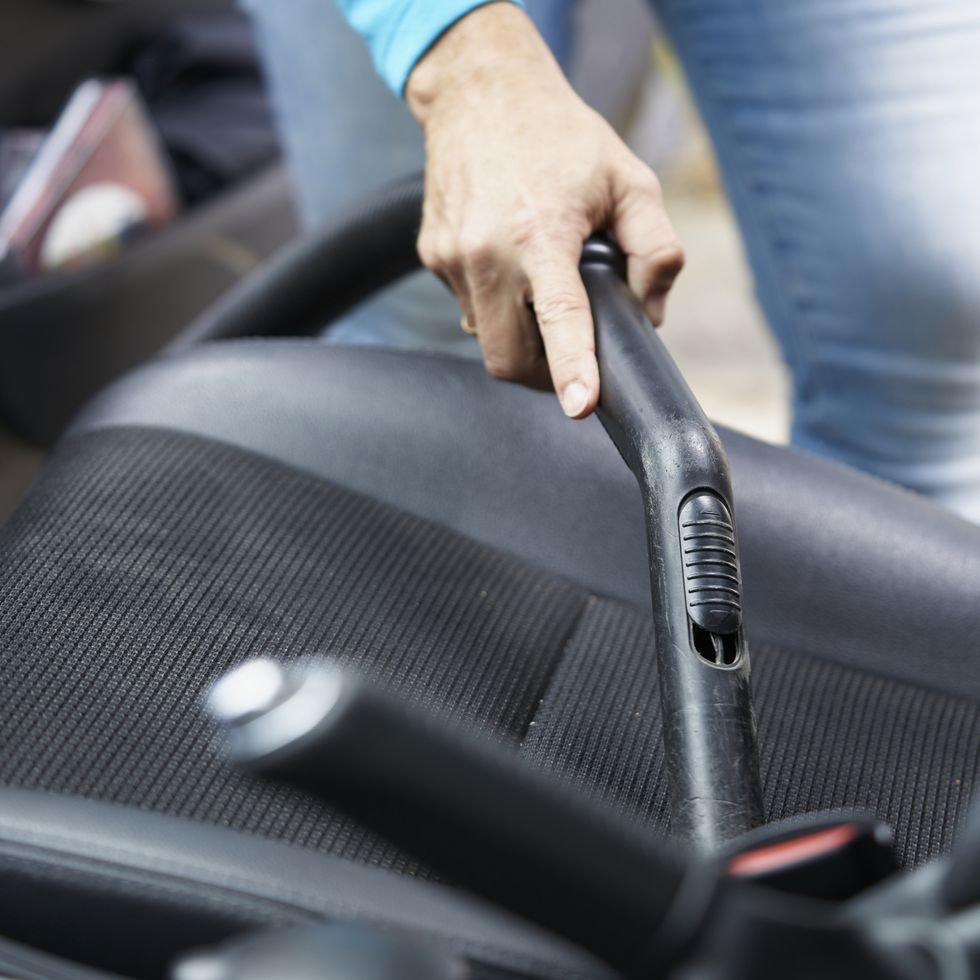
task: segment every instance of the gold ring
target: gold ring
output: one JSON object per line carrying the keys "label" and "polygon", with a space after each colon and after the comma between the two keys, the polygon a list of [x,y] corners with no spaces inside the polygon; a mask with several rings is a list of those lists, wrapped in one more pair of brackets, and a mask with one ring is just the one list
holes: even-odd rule
{"label": "gold ring", "polygon": [[460,321],[460,326],[463,332],[471,336],[476,336],[477,332],[477,328],[472,324],[467,316],[463,315]]}

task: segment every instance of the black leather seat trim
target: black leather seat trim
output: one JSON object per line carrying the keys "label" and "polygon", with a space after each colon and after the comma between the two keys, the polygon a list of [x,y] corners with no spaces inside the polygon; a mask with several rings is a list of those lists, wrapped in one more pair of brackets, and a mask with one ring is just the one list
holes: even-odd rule
{"label": "black leather seat trim", "polygon": [[[186,949],[188,944],[216,942],[239,930],[338,919],[405,928],[445,944],[472,961],[516,977],[607,978],[608,971],[581,952],[458,892],[293,846],[187,820],[95,801],[6,787],[0,790],[0,871],[6,884],[0,899],[0,934],[71,956],[104,948],[126,956],[126,944],[119,939],[124,927],[137,937],[141,955],[162,956]],[[109,968],[138,966],[141,975],[159,962],[96,964]],[[79,936],[81,949],[71,949],[72,935]],[[62,922],[60,902],[70,911]],[[125,921],[114,913],[123,905]]]}
{"label": "black leather seat trim", "polygon": [[124,980],[117,974],[112,974],[82,966],[6,939],[0,939],[0,976],[15,977],[19,980]]}
{"label": "black leather seat trim", "polygon": [[[588,590],[645,606],[649,603],[645,537],[638,489],[597,422],[569,423],[552,397],[488,379],[479,365],[446,356],[333,346],[301,339],[220,343],[149,365],[112,386],[80,416],[73,431],[115,426],[154,426],[196,433],[267,455],[436,521],[574,581]],[[864,668],[959,695],[980,698],[980,659],[972,655],[980,625],[980,529],[901,489],[817,458],[722,430],[732,460],[750,639]]]}

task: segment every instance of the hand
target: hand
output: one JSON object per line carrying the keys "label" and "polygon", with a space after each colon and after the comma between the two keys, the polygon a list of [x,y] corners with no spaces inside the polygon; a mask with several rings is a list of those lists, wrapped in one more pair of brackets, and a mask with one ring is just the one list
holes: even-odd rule
{"label": "hand", "polygon": [[627,256],[629,283],[655,325],[662,321],[666,295],[683,264],[683,254],[664,208],[658,179],[619,139],[609,125],[576,96],[527,16],[511,3],[494,3],[478,8],[447,31],[412,71],[406,90],[408,104],[425,131],[427,160],[425,206],[418,248],[422,261],[454,290],[468,321],[476,330],[486,368],[492,375],[538,387],[555,387],[566,415],[579,419],[591,413],[599,400],[599,383],[591,309],[577,268],[583,243],[593,231],[611,228]]}

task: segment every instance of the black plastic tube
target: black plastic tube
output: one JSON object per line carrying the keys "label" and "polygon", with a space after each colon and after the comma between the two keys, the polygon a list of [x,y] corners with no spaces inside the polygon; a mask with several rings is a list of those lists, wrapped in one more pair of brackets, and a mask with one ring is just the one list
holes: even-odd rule
{"label": "black plastic tube", "polygon": [[741,620],[741,591],[728,462],[716,433],[626,284],[622,253],[608,241],[593,238],[585,247],[581,269],[595,321],[601,392],[599,416],[638,481],[644,500],[673,833],[708,851],[763,822],[764,817],[749,676],[749,660]]}

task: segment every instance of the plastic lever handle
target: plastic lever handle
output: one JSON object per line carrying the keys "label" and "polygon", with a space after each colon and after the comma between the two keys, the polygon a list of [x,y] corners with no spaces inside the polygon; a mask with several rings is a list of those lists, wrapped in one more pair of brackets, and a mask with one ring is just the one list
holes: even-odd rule
{"label": "plastic lever handle", "polygon": [[[661,975],[663,967],[681,953],[710,907],[719,878],[709,865],[686,860],[526,768],[518,756],[467,731],[429,717],[325,664],[309,664],[285,669],[268,660],[256,660],[223,677],[211,692],[210,711],[224,728],[230,758],[256,772],[301,787],[356,818],[358,822],[400,846],[454,882],[570,940],[631,976]],[[671,913],[666,935],[657,931]],[[683,890],[682,912],[673,907]]]}
{"label": "plastic lever handle", "polygon": [[742,626],[740,573],[727,459],[718,437],[625,281],[625,262],[619,248],[608,239],[592,238],[584,248],[581,270],[594,317],[601,390],[598,416],[639,483],[644,502],[673,834],[708,851],[764,822],[764,815],[749,677],[749,657]]}

